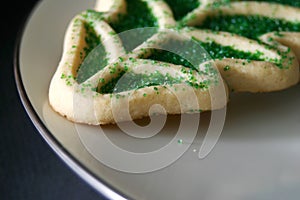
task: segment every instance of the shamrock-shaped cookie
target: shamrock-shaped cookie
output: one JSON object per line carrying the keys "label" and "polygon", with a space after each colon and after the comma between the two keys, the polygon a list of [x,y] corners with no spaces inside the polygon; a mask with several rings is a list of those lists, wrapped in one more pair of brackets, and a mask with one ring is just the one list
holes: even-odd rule
{"label": "shamrock-shaped cookie", "polygon": [[[94,9],[85,11],[75,16],[70,23],[65,36],[64,49],[61,60],[51,82],[49,90],[49,101],[53,109],[70,120],[75,122],[98,125],[137,119],[154,114],[169,114],[190,113],[224,108],[228,101],[228,88],[233,91],[266,92],[280,90],[287,88],[298,83],[299,76],[300,26],[300,8],[273,3],[257,2],[239,2],[198,0],[188,0],[184,2],[177,0],[107,0],[97,1]],[[160,105],[165,109],[149,110],[156,104]],[[254,24],[263,22],[258,30],[254,29]]]}

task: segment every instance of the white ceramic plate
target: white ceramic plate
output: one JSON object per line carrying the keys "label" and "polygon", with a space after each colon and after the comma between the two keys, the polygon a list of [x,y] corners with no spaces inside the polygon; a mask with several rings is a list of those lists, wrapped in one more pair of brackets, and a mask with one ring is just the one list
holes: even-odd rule
{"label": "white ceramic plate", "polygon": [[[101,152],[101,136],[97,131],[100,127],[77,126],[52,111],[48,103],[48,91],[49,83],[61,57],[64,36],[67,25],[73,16],[88,8],[93,8],[95,2],[91,0],[43,0],[37,5],[28,19],[16,53],[16,59],[15,72],[19,91],[25,107],[34,124],[42,136],[62,159],[77,173],[94,188],[109,198],[116,199],[120,198],[145,199],[200,199],[204,200],[219,199],[241,200],[260,199],[298,199],[300,194],[300,108],[299,104],[300,100],[299,85],[284,91],[265,94],[231,94],[231,98],[227,108],[227,114],[223,131],[217,143],[210,153],[203,159],[198,159],[198,152],[203,140],[205,131],[209,120],[209,113],[201,115],[202,123],[197,136],[193,143],[189,143],[191,138],[182,136],[182,144],[178,144],[178,148],[189,147],[185,153],[177,160],[164,168],[146,173],[128,173],[113,169],[107,166],[91,153],[104,153],[108,158],[115,159],[114,154],[108,151]],[[159,134],[148,140],[134,140],[126,136],[116,126],[109,126],[102,129],[112,142],[128,150],[133,150],[141,153],[156,150],[167,144],[177,130],[178,116],[169,117],[167,125]],[[119,158],[118,162],[141,167],[143,163],[131,163],[125,158]],[[81,128],[87,130],[88,134],[83,135],[77,131]],[[90,147],[85,148],[88,142]],[[170,157],[175,156],[170,152]]]}

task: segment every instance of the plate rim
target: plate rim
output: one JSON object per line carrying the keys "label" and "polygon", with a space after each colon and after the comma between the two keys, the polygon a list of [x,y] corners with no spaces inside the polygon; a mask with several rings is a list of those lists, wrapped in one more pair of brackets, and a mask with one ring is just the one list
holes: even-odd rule
{"label": "plate rim", "polygon": [[15,41],[13,55],[13,69],[15,84],[19,97],[27,115],[28,115],[32,123],[36,129],[42,137],[59,158],[76,174],[98,192],[106,198],[111,199],[129,199],[129,197],[96,175],[90,170],[86,167],[61,145],[58,140],[54,137],[49,129],[45,125],[39,117],[32,104],[27,94],[23,83],[22,78],[20,67],[20,49],[22,40],[27,26],[33,14],[37,9],[38,5],[40,5],[44,0],[37,0],[32,7],[29,12],[25,14],[25,16],[23,20],[20,24]]}

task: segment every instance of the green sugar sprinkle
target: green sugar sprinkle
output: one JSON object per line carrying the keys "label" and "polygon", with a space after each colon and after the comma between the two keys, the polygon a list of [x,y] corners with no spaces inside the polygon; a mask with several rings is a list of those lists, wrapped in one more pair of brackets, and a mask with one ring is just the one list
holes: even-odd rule
{"label": "green sugar sprinkle", "polygon": [[200,5],[200,4],[199,0],[166,0],[164,1],[168,4],[172,11],[175,19],[178,20],[182,19],[183,17],[196,8]]}
{"label": "green sugar sprinkle", "polygon": [[92,24],[94,20],[95,21],[99,21],[104,20],[104,17],[102,12],[98,12],[94,10],[90,9],[87,9],[86,11],[81,14],[81,16]]}
{"label": "green sugar sprinkle", "polygon": [[127,10],[127,14],[121,15],[119,16],[119,20],[116,22],[111,22],[110,24],[114,30],[118,33],[128,30],[137,28],[152,27],[157,27],[157,20],[153,15],[149,8],[147,7],[147,3],[140,0],[126,0]]}
{"label": "green sugar sprinkle", "polygon": [[240,15],[229,16],[225,15],[219,15],[215,17],[209,17],[204,21],[202,25],[198,26],[200,28],[210,29],[216,31],[224,31],[233,33],[253,39],[257,39],[263,34],[270,32],[277,31],[281,31],[300,32],[300,22],[291,22],[280,19],[275,19],[261,16],[253,15],[248,16]]}
{"label": "green sugar sprinkle", "polygon": [[85,57],[77,72],[77,75],[76,80],[80,83],[84,82],[86,80],[90,77],[97,73],[97,72],[105,67],[108,63],[105,49],[101,42],[101,38],[95,32],[91,24],[87,23],[85,23],[86,36],[85,38],[86,46],[84,49],[85,53]]}
{"label": "green sugar sprinkle", "polygon": [[[160,45],[161,49],[152,49],[151,54],[147,59],[156,60],[177,65],[185,66],[181,70],[181,72],[187,75],[189,79],[185,83],[197,89],[204,89],[208,88],[211,82],[218,83],[217,71],[214,66],[208,63],[203,65],[202,63],[209,61],[211,58],[207,52],[199,43],[194,40],[185,40],[181,41],[172,39],[171,39]],[[209,81],[198,82],[197,78],[195,77],[194,72],[210,77],[211,80]],[[167,50],[173,50],[171,51]]]}
{"label": "green sugar sprinkle", "polygon": [[[300,1],[298,0],[256,0],[254,1],[263,2],[278,3],[280,4],[287,5],[295,7],[300,7]],[[249,1],[251,0],[247,0]]]}
{"label": "green sugar sprinkle", "polygon": [[[281,69],[285,68],[289,68],[295,58],[296,57],[290,57],[288,58],[287,53],[288,55],[289,51],[283,52],[278,51],[277,53],[282,56],[282,59],[277,59],[265,57],[261,57],[265,54],[264,53],[257,50],[255,53],[238,50],[234,49],[230,46],[222,46],[214,42],[210,42],[212,43],[201,43],[201,44],[208,52],[214,59],[232,58],[237,59],[243,59],[246,61],[242,62],[242,65],[246,65],[247,63],[251,63],[251,61],[263,61],[270,62],[274,63],[277,67]],[[285,65],[283,61],[287,58],[291,61]],[[269,46],[267,47],[271,48],[273,47]]]}
{"label": "green sugar sprinkle", "polygon": [[73,75],[67,75],[63,73],[62,73],[60,78],[64,80],[65,80],[66,85],[71,86],[73,85],[75,79]]}
{"label": "green sugar sprinkle", "polygon": [[[118,33],[121,40],[126,51],[129,52],[156,33],[158,25],[157,20],[154,16],[151,11],[148,7],[146,2],[139,0],[126,0],[127,9],[128,13],[120,15],[118,20],[114,22],[110,22],[110,26]],[[152,28],[146,28],[150,26]]]}
{"label": "green sugar sprinkle", "polygon": [[226,71],[230,70],[230,66],[226,65],[223,69],[225,71]]}
{"label": "green sugar sprinkle", "polygon": [[199,65],[211,59],[209,55],[201,45],[193,40],[185,40],[181,41],[172,39],[170,39],[161,44],[160,45],[160,49],[152,49],[151,55],[146,59],[161,61],[178,65],[181,65],[196,71],[201,72],[203,72],[199,69]]}
{"label": "green sugar sprinkle", "polygon": [[118,34],[118,35],[121,40],[124,47],[127,52],[129,52],[131,51],[144,42],[156,33],[158,32],[158,28],[154,27],[149,28],[145,27],[147,28],[138,28],[131,30],[126,31]]}
{"label": "green sugar sprinkle", "polygon": [[86,44],[86,46],[84,49],[86,57],[95,47],[99,45],[101,40],[100,38],[101,37],[97,35],[92,24],[88,23],[84,23],[84,27],[86,32],[85,40]]}
{"label": "green sugar sprinkle", "polygon": [[180,65],[193,69],[195,69],[193,65],[186,59],[180,56],[179,55],[169,51],[158,49],[153,49],[151,55],[146,59],[161,61],[178,65]]}
{"label": "green sugar sprinkle", "polygon": [[[103,94],[110,93],[116,93],[138,89],[151,86],[166,85],[170,85],[183,82],[180,78],[175,78],[168,74],[164,75],[157,71],[154,72],[156,73],[144,74],[139,74],[131,72],[121,72],[117,77],[113,78],[107,83],[100,88],[99,92]],[[153,88],[156,92],[159,89],[156,87]],[[145,97],[146,95],[147,94],[142,95]]]}
{"label": "green sugar sprinkle", "polygon": [[[288,58],[290,62],[289,62],[286,67],[283,62],[290,50],[289,49],[285,52],[282,52],[278,51],[278,52],[282,57],[282,59],[276,59],[264,57],[264,53],[257,50],[256,52],[248,52],[235,49],[231,46],[223,46],[213,41],[208,42],[204,42],[200,41],[195,38],[192,38],[196,41],[206,50],[213,59],[220,59],[228,58],[239,59],[243,59],[246,61],[241,63],[243,64],[241,65],[246,65],[246,62],[249,63],[253,60],[258,61],[265,61],[274,63],[278,67],[282,69],[285,68],[289,68],[289,67],[292,63],[293,59],[295,59],[294,57]],[[270,46],[268,46],[269,49],[273,48]]]}
{"label": "green sugar sprinkle", "polygon": [[227,5],[231,3],[231,0],[216,0],[218,1],[213,1],[212,5],[210,5],[214,8],[218,8],[222,6]]}
{"label": "green sugar sprinkle", "polygon": [[232,58],[239,59],[256,60],[261,61],[265,60],[260,57],[264,55],[262,52],[258,51],[254,52],[256,53],[242,51],[240,50],[235,49],[231,46],[223,46],[213,41],[205,42],[203,42],[195,38],[192,38],[196,41],[206,50],[213,59],[217,59]]}

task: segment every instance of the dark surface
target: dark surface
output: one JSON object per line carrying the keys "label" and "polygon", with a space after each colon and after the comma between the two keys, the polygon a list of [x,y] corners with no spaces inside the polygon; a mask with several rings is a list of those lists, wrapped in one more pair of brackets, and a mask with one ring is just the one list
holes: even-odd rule
{"label": "dark surface", "polygon": [[[3,6],[0,18],[1,25],[0,62],[0,89],[1,93],[0,102],[0,131],[1,135],[0,144],[0,200],[19,200],[28,199],[33,200],[37,199],[40,200],[69,199],[73,200],[80,199],[89,200],[104,199],[96,191],[80,178],[60,159],[43,139],[30,120],[23,107],[17,91],[13,73],[13,55],[17,36],[25,19],[37,1],[38,0],[29,0],[25,1],[14,1],[8,2],[8,6]],[[8,11],[8,14],[4,13],[4,9]]]}

